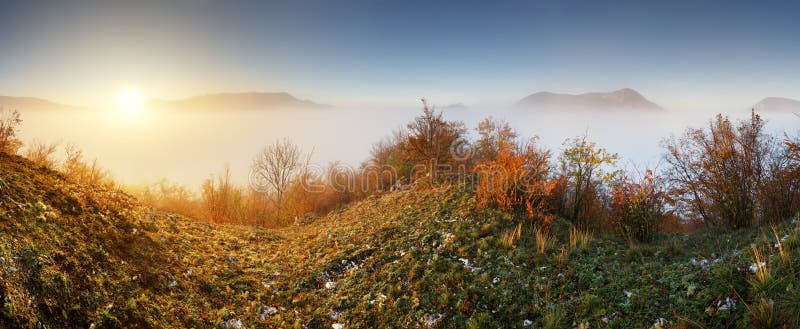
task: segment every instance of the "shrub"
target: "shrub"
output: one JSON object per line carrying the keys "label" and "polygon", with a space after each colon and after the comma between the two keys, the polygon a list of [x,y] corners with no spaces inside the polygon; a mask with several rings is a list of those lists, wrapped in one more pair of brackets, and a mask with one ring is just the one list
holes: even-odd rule
{"label": "shrub", "polygon": [[166,177],[156,182],[136,187],[128,187],[128,189],[141,201],[158,209],[183,215],[189,217],[198,218],[202,217],[200,202],[195,194],[188,188],[175,182],[169,181]]}
{"label": "shrub", "polygon": [[793,157],[793,146],[790,142],[782,146],[775,138],[764,133],[764,121],[753,111],[750,118],[735,124],[726,116],[718,115],[706,129],[688,129],[681,138],[673,138],[664,143],[667,149],[665,160],[670,167],[667,176],[672,187],[670,194],[681,211],[687,216],[700,219],[708,225],[735,228],[747,227],[760,223],[789,219],[798,208],[798,196],[800,192],[800,177],[797,170],[797,162]]}
{"label": "shrub", "polygon": [[26,149],[23,156],[32,162],[40,166],[50,169],[55,169],[57,164],[55,158],[54,160],[53,155],[56,151],[58,147],[58,143],[47,144],[47,143],[36,141]]}
{"label": "shrub", "polygon": [[549,158],[550,152],[536,146],[536,137],[532,138],[526,143],[517,143],[515,134],[505,123],[495,124],[495,129],[505,136],[497,139],[486,137],[490,134],[485,134],[478,144],[483,149],[488,149],[492,151],[482,151],[483,156],[475,168],[478,177],[477,194],[476,198],[479,207],[494,207],[506,210],[525,210],[530,218],[542,218],[546,210],[546,200],[553,186],[548,179],[550,172]]}
{"label": "shrub", "polygon": [[11,111],[0,109],[0,152],[11,154],[15,154],[23,144],[17,137],[17,132],[22,121],[19,112],[15,110]]}
{"label": "shrub", "polygon": [[625,237],[630,240],[635,240],[643,242],[651,241],[659,230],[665,215],[665,199],[666,195],[661,180],[650,170],[646,170],[643,176],[636,179],[624,174],[619,176],[612,188],[610,205],[611,213],[611,220],[617,230]]}
{"label": "shrub", "polygon": [[619,157],[614,153],[610,153],[606,149],[597,147],[596,143],[588,141],[584,136],[565,140],[563,153],[559,156],[560,171],[558,180],[555,186],[561,194],[557,195],[554,201],[562,211],[562,215],[577,225],[586,227],[598,225],[598,219],[602,219],[605,211],[605,206],[602,197],[606,184],[613,179],[615,172],[609,169],[614,168]]}
{"label": "shrub", "polygon": [[234,185],[231,180],[230,168],[226,165],[221,174],[212,176],[205,180],[202,186],[202,202],[204,211],[207,219],[213,222],[237,223],[244,224],[247,217],[244,213],[242,205],[244,199],[242,190]]}
{"label": "shrub", "polygon": [[408,178],[413,167],[405,161],[403,153],[403,144],[407,137],[406,131],[401,129],[396,131],[389,137],[383,139],[372,146],[369,159],[362,164],[356,184],[360,187],[360,191],[368,195],[377,192],[389,191],[403,177]]}
{"label": "shrub", "polygon": [[66,146],[65,151],[66,155],[61,167],[61,170],[68,179],[79,184],[101,187],[111,188],[116,187],[116,183],[109,172],[100,167],[96,159],[90,162],[86,162],[83,157],[83,152],[79,148],[71,144]]}
{"label": "shrub", "polygon": [[507,146],[517,144],[518,133],[512,129],[507,122],[488,117],[479,122],[476,130],[479,136],[478,140],[474,146],[473,158],[478,162],[486,162],[496,160],[503,149]]}
{"label": "shrub", "polygon": [[404,161],[413,168],[411,175],[416,177],[408,177],[416,180],[420,175],[431,176],[430,179],[436,179],[435,175],[441,165],[453,172],[465,159],[461,159],[455,156],[453,148],[461,141],[466,133],[466,129],[461,121],[448,121],[443,118],[441,113],[428,106],[427,102],[423,98],[423,113],[407,125],[407,135],[401,146]]}

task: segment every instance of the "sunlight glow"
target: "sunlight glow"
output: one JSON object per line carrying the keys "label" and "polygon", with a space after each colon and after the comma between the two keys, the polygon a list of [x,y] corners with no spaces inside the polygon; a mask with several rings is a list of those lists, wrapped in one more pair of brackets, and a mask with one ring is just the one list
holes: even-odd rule
{"label": "sunlight glow", "polygon": [[144,95],[139,89],[135,88],[126,88],[119,91],[116,98],[117,105],[120,110],[127,113],[132,113],[138,111],[144,105],[145,99]]}

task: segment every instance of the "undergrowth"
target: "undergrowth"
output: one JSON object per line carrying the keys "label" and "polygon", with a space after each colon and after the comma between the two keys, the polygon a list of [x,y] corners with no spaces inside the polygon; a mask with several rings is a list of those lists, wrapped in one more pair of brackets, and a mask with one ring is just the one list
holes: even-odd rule
{"label": "undergrowth", "polygon": [[413,327],[649,328],[656,327],[746,328],[797,327],[800,310],[800,236],[796,222],[768,228],[722,232],[706,230],[688,234],[658,234],[652,243],[642,244],[611,236],[593,235],[557,218],[547,229],[506,212],[476,207],[475,194],[463,186],[395,192],[369,198],[306,225],[272,229],[198,223],[176,215],[153,211],[122,192],[70,184],[55,172],[33,167],[19,157],[0,156],[0,327],[176,327],[261,328],[284,327],[330,328],[341,323],[345,328]]}

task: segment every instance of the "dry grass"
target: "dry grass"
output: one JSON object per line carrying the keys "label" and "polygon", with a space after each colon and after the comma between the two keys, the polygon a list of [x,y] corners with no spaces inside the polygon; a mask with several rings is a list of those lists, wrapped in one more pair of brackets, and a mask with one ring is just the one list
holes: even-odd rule
{"label": "dry grass", "polygon": [[592,238],[591,232],[587,230],[583,230],[574,226],[569,228],[569,248],[572,250],[584,250],[588,245]]}
{"label": "dry grass", "polygon": [[782,242],[782,240],[774,224],[771,227],[775,241],[775,245],[777,248],[779,252],[780,259],[782,264],[787,264],[791,261],[787,251],[783,248],[785,248]]}
{"label": "dry grass", "polygon": [[753,251],[755,262],[757,269],[755,273],[755,277],[757,281],[763,284],[767,283],[771,277],[771,273],[764,259],[764,258],[756,247],[754,247]]}
{"label": "dry grass", "polygon": [[534,227],[534,232],[536,243],[536,249],[538,254],[543,254],[547,252],[551,248],[554,243],[555,238],[545,228],[540,226]]}
{"label": "dry grass", "polygon": [[513,249],[515,246],[516,241],[520,238],[522,230],[522,225],[523,224],[519,223],[516,228],[511,230],[507,230],[502,234],[501,239],[501,245],[506,248]]}

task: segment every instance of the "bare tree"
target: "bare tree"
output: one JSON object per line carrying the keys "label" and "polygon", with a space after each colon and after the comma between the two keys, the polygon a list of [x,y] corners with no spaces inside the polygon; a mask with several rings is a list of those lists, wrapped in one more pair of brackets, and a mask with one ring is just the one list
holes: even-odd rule
{"label": "bare tree", "polygon": [[20,114],[17,110],[7,111],[0,108],[0,152],[11,154],[16,153],[18,149],[22,146],[22,142],[16,136],[19,126],[22,122]]}
{"label": "bare tree", "polygon": [[301,171],[303,167],[301,160],[302,155],[299,147],[292,142],[287,138],[277,141],[265,147],[253,160],[251,174],[251,182],[256,190],[272,194],[276,208],[276,222],[282,222],[284,198],[294,179]]}

